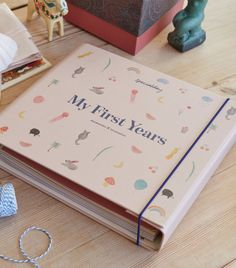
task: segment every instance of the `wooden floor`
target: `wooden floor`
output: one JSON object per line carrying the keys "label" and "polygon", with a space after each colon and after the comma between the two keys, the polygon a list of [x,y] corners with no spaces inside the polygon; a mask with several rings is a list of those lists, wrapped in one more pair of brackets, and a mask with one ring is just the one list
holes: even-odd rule
{"label": "wooden floor", "polygon": [[[0,172],[0,182],[12,182],[16,188],[19,210],[16,216],[0,220],[0,254],[20,258],[17,241],[19,234],[27,227],[34,225],[48,229],[54,238],[53,248],[49,255],[40,262],[42,268],[51,267],[57,268],[94,267],[130,267],[187,268],[236,268],[236,146],[234,146],[177,229],[167,244],[161,252],[152,252],[136,246],[124,238],[41,192],[4,172]],[[56,37],[53,42],[48,44],[45,23],[38,18],[26,24],[33,36],[34,40],[46,58],[50,60],[53,65],[59,62],[70,52],[83,42],[87,42],[131,59],[202,87],[221,90],[227,87],[236,90],[236,0],[218,0],[216,1],[209,1],[204,26],[207,32],[207,42],[200,47],[184,54],[180,54],[167,45],[166,38],[172,27],[168,27],[136,56],[132,57],[101,40],[85,32],[66,23],[65,28],[65,36],[61,38]],[[35,81],[45,74],[40,74],[7,90],[3,94],[1,109],[3,109]],[[26,246],[30,254],[35,254],[45,247],[46,240],[33,236],[26,241]],[[14,11],[25,24],[26,7]],[[14,267],[16,266],[0,260],[0,267]],[[29,265],[22,265],[18,267],[32,267]]]}
{"label": "wooden floor", "polygon": [[15,9],[23,6],[27,4],[28,2],[28,0],[0,0],[0,3],[6,3],[11,9]]}

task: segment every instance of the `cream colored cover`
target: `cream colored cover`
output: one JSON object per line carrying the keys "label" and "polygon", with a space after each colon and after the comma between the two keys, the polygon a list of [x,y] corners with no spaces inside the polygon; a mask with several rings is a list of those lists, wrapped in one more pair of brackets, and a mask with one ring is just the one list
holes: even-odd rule
{"label": "cream colored cover", "polygon": [[[0,114],[0,143],[54,171],[118,204],[133,213],[139,214],[149,200],[224,102],[225,98],[202,89],[90,45],[83,45],[60,64],[51,70],[13,103]],[[186,211],[183,205],[183,201],[192,199],[188,195],[201,187],[195,183],[205,178],[204,172],[217,159],[224,153],[218,150],[224,148],[226,143],[235,137],[236,109],[235,103],[228,103],[174,174],[170,180],[149,206],[144,215],[144,219],[163,229],[173,229],[173,218],[178,222]]]}

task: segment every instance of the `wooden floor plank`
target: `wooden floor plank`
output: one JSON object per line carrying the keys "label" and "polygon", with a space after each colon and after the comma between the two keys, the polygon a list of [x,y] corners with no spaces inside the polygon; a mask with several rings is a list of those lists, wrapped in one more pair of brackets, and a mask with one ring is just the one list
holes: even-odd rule
{"label": "wooden floor plank", "polygon": [[10,7],[8,8],[15,9],[19,8],[26,5],[27,5],[28,1],[29,0],[0,0],[0,3],[5,3]]}

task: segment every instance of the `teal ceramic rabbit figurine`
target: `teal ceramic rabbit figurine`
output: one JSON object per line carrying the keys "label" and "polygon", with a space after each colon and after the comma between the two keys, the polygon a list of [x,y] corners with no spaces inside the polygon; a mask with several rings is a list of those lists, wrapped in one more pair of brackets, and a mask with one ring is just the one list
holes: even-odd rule
{"label": "teal ceramic rabbit figurine", "polygon": [[178,50],[184,52],[189,50],[203,43],[206,39],[206,35],[205,31],[201,28],[201,24],[204,18],[204,10],[207,4],[208,0],[188,0],[188,4],[186,8],[178,13],[173,19],[173,23],[175,30],[168,35],[168,40],[169,44]]}

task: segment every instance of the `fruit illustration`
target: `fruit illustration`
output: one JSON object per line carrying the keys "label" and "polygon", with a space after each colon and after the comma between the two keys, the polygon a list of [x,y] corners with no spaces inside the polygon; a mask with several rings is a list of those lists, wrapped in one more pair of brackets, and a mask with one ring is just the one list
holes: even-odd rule
{"label": "fruit illustration", "polygon": [[103,185],[104,187],[113,186],[115,185],[115,179],[112,177],[106,177],[104,180]]}

